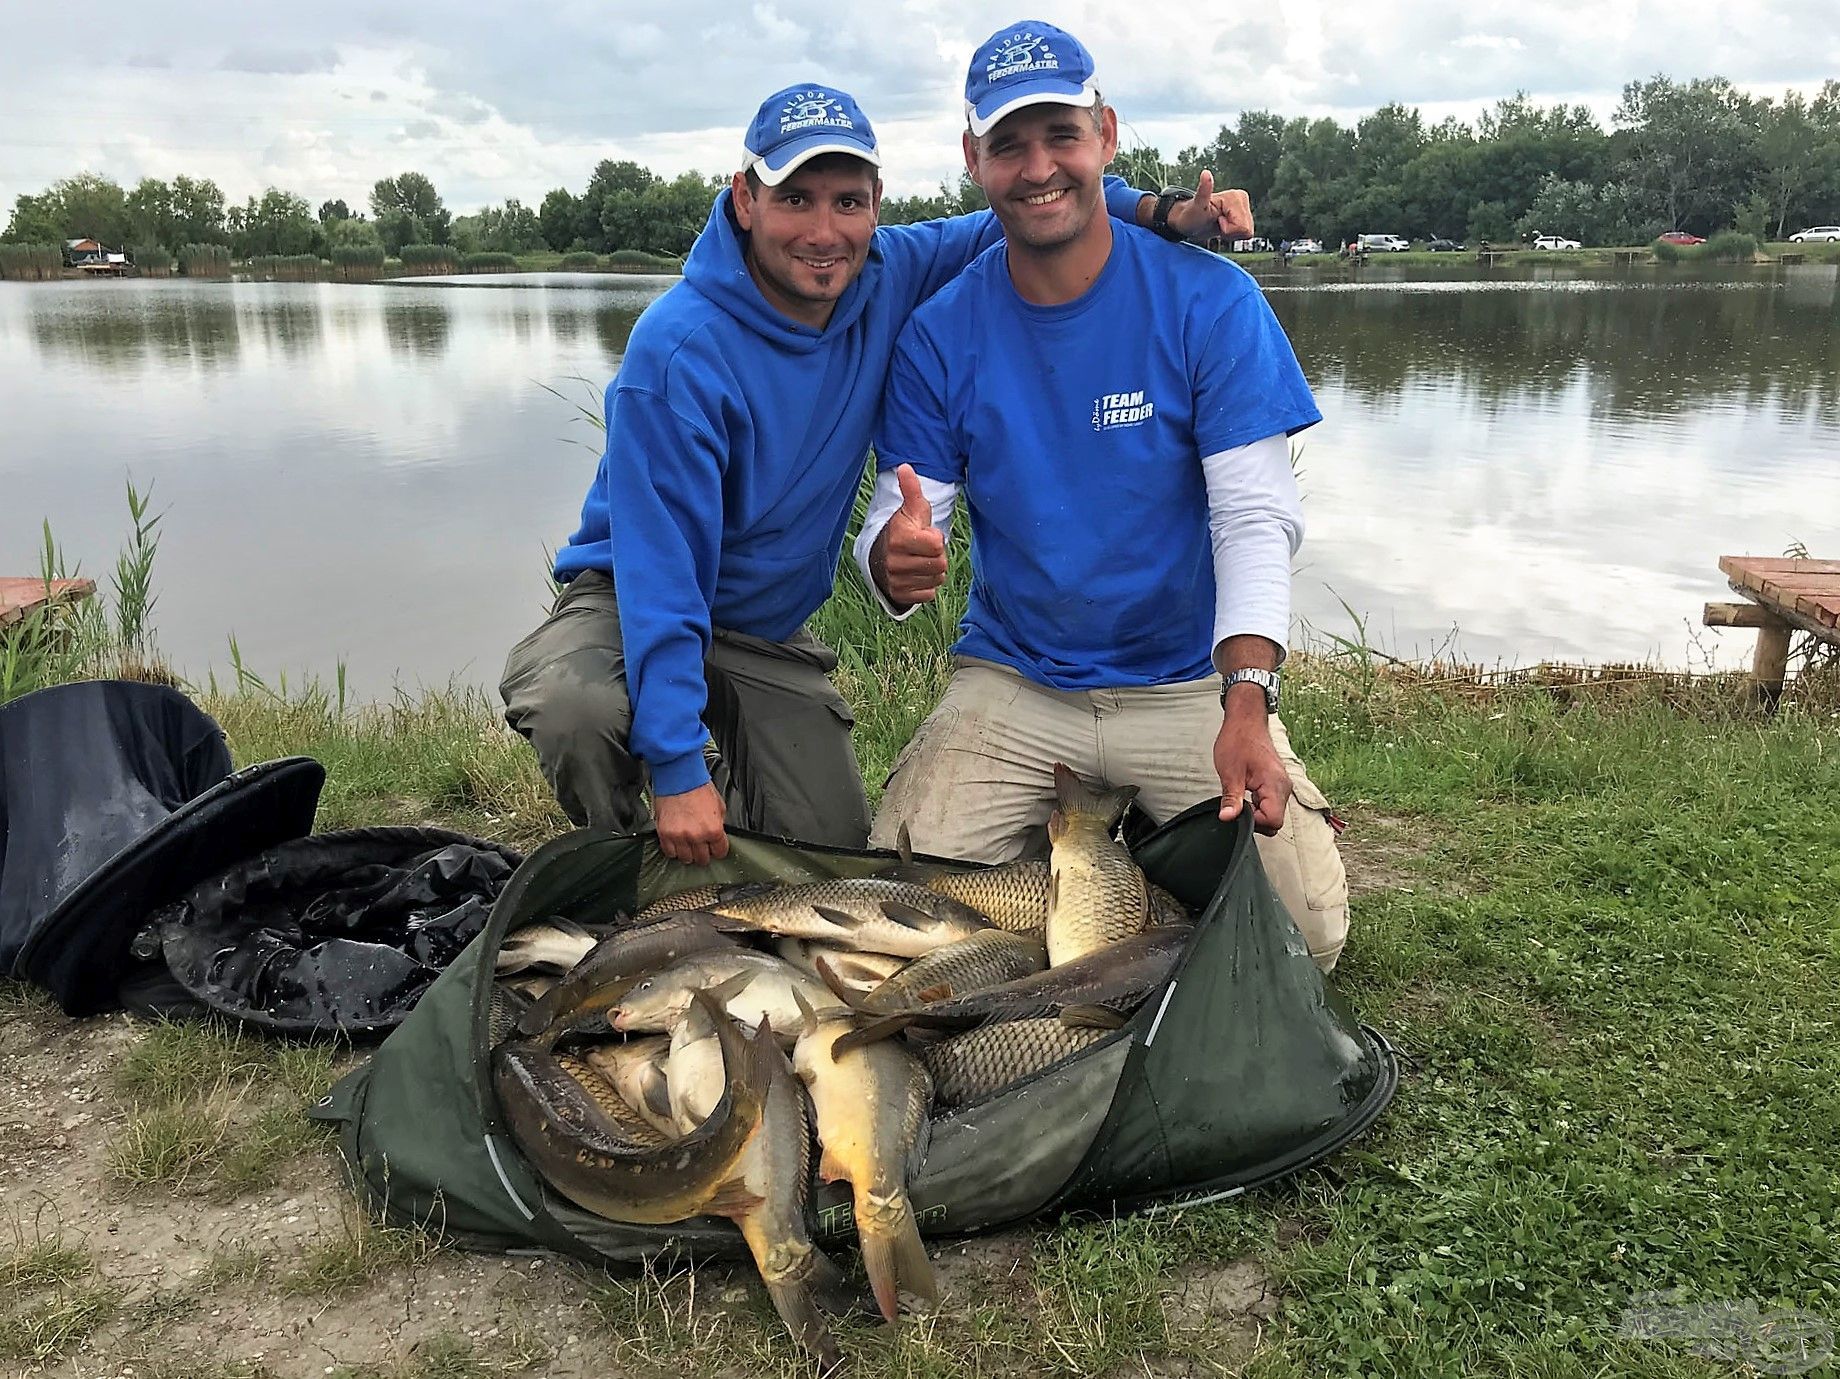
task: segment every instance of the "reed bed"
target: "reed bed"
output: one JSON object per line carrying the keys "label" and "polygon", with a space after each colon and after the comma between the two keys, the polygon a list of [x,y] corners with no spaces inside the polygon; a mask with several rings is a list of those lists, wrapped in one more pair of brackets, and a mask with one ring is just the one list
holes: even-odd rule
{"label": "reed bed", "polygon": [[457,271],[460,263],[458,252],[451,245],[425,244],[405,244],[399,252],[399,258],[405,270],[416,273],[451,273]]}
{"label": "reed bed", "polygon": [[332,264],[313,254],[295,255],[259,255],[250,259],[249,266],[252,276],[260,280],[305,282],[324,280],[329,274]]}
{"label": "reed bed", "polygon": [[598,270],[601,266],[600,256],[590,251],[572,251],[563,255],[558,264],[559,269],[574,271],[587,271]]}
{"label": "reed bed", "polygon": [[633,249],[620,249],[607,254],[606,266],[614,271],[653,273],[676,273],[682,270],[682,260],[673,256],[653,254]]}
{"label": "reed bed", "polygon": [[57,245],[37,243],[0,243],[0,279],[16,281],[56,280],[62,276],[63,264],[61,251]]}
{"label": "reed bed", "polygon": [[175,262],[174,256],[162,246],[149,244],[136,248],[132,255],[137,274],[146,277],[168,277],[172,275]]}
{"label": "reed bed", "polygon": [[181,248],[178,258],[181,272],[187,277],[208,278],[229,278],[231,271],[231,254],[228,246],[212,243],[188,243]]}
{"label": "reed bed", "polygon": [[380,244],[360,246],[339,246],[332,251],[333,275],[337,280],[347,282],[376,280],[385,264],[385,252]]}
{"label": "reed bed", "polygon": [[516,256],[508,252],[494,251],[483,251],[465,255],[462,261],[462,269],[467,273],[486,272],[518,272],[519,265]]}

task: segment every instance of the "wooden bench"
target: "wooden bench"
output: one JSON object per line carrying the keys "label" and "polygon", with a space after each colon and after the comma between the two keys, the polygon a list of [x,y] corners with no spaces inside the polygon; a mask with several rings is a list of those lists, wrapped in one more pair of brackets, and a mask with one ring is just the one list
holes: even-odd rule
{"label": "wooden bench", "polygon": [[38,610],[79,602],[92,596],[95,591],[95,581],[85,578],[52,580],[48,582],[40,577],[0,577],[0,630],[12,626]]}
{"label": "wooden bench", "polygon": [[1717,562],[1734,590],[1750,601],[1743,603],[1707,603],[1702,620],[1709,627],[1754,627],[1759,633],[1751,671],[1754,690],[1764,702],[1773,705],[1780,697],[1786,673],[1791,636],[1799,629],[1830,645],[1840,646],[1840,561],[1779,557],[1725,556]]}

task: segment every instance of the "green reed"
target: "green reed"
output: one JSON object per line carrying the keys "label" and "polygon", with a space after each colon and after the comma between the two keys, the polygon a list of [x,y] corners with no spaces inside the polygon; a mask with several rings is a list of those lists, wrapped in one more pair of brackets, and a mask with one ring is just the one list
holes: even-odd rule
{"label": "green reed", "polygon": [[516,256],[508,252],[496,251],[484,251],[466,254],[460,265],[465,272],[516,272],[519,266]]}
{"label": "green reed", "polygon": [[62,276],[63,265],[61,251],[57,245],[37,243],[0,243],[0,279],[22,281],[54,280]]}
{"label": "green reed", "polygon": [[178,256],[181,272],[188,277],[211,278],[229,278],[231,270],[231,252],[227,246],[213,243],[188,243],[182,247]]}

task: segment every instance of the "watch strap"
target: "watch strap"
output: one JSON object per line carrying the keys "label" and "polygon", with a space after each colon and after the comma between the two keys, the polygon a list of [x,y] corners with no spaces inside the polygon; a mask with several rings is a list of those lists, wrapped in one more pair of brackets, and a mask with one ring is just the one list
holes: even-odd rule
{"label": "watch strap", "polygon": [[1192,190],[1180,187],[1167,187],[1157,196],[1150,223],[1149,228],[1165,239],[1174,242],[1185,242],[1185,234],[1171,228],[1168,222],[1170,212],[1176,204],[1193,199],[1195,194]]}
{"label": "watch strap", "polygon": [[1224,709],[1228,692],[1235,684],[1248,682],[1259,685],[1264,693],[1268,715],[1277,711],[1281,681],[1279,672],[1253,668],[1244,668],[1227,673],[1223,678],[1221,702]]}

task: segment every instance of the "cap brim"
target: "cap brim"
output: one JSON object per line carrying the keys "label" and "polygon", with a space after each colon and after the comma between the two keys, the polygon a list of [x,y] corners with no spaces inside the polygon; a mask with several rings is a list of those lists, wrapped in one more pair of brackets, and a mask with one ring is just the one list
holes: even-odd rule
{"label": "cap brim", "polygon": [[829,135],[821,135],[808,144],[795,144],[779,153],[779,166],[767,158],[748,154],[742,171],[752,171],[764,185],[776,186],[809,160],[825,154],[843,154],[857,158],[879,169],[881,165],[878,154],[859,143],[840,141]]}
{"label": "cap brim", "polygon": [[967,119],[972,135],[981,137],[1008,115],[1025,107],[1047,103],[1084,107],[1090,107],[1098,97],[1098,90],[1092,82],[1043,81],[1027,83],[1022,89],[1013,88],[1002,93],[1002,99],[988,102],[983,107],[967,104]]}

